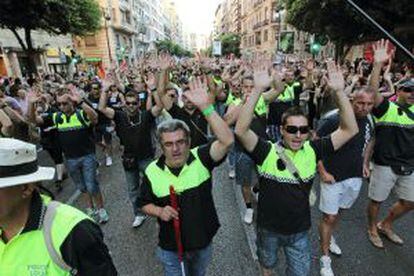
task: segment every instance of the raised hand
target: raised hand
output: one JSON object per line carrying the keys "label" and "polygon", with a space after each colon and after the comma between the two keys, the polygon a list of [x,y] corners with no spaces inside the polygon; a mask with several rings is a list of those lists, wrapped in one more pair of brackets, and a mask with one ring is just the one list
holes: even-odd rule
{"label": "raised hand", "polygon": [[207,82],[204,78],[204,83],[200,77],[197,77],[190,82],[189,85],[190,90],[186,91],[184,94],[185,97],[196,106],[201,110],[203,110],[209,106],[211,104],[212,104],[210,96],[207,91]]}
{"label": "raised hand", "polygon": [[327,63],[328,77],[328,87],[333,90],[336,91],[344,91],[345,85],[345,83],[342,71],[339,65],[336,65],[334,61],[328,61]]}
{"label": "raised hand", "polygon": [[156,88],[156,84],[157,82],[156,78],[154,74],[150,72],[148,75],[146,80],[145,81],[146,84],[148,88],[152,90],[152,89]]}
{"label": "raised hand", "polygon": [[269,69],[267,62],[261,59],[259,59],[254,65],[253,71],[255,88],[262,91],[267,88],[271,86],[272,79],[269,74],[268,67]]}
{"label": "raised hand", "polygon": [[374,62],[377,63],[381,63],[381,64],[386,62],[392,58],[393,54],[394,51],[388,51],[389,47],[389,41],[387,40],[381,39],[381,40],[377,42],[373,45],[374,55]]}
{"label": "raised hand", "polygon": [[81,95],[77,91],[71,90],[67,95],[70,100],[75,104],[77,104],[81,103],[82,99]]}
{"label": "raised hand", "polygon": [[161,53],[158,60],[158,64],[161,70],[166,70],[171,68],[172,66],[172,60],[171,56],[167,53],[163,52],[164,53]]}
{"label": "raised hand", "polygon": [[308,59],[306,62],[305,69],[306,67],[306,69],[309,73],[313,71],[315,67],[313,59]]}

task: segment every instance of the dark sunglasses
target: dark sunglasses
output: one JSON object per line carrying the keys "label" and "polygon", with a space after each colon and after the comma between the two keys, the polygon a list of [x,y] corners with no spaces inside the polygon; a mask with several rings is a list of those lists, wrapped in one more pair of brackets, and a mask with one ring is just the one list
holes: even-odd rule
{"label": "dark sunglasses", "polygon": [[284,127],[287,133],[292,134],[296,134],[299,130],[300,134],[305,134],[309,133],[310,129],[310,127],[308,126],[300,126],[300,127],[288,125]]}
{"label": "dark sunglasses", "polygon": [[138,105],[138,102],[135,101],[131,102],[126,101],[126,105],[131,106],[129,105],[134,105],[134,106]]}

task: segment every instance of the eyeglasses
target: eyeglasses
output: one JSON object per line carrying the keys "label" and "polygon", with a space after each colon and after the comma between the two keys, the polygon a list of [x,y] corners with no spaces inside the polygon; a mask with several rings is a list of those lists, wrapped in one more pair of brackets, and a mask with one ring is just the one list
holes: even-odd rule
{"label": "eyeglasses", "polygon": [[309,133],[310,129],[310,127],[308,126],[295,126],[289,125],[284,127],[287,133],[292,134],[296,134],[299,130],[300,134],[305,134]]}
{"label": "eyeglasses", "polygon": [[127,101],[126,100],[126,105],[131,106],[129,105],[134,105],[134,106],[138,105],[138,102],[136,101],[131,102]]}

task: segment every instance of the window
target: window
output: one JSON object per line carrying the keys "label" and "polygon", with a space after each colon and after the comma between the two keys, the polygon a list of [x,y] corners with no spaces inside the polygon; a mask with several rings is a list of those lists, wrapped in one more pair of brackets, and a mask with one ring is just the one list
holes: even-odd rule
{"label": "window", "polygon": [[267,42],[268,40],[268,30],[266,30],[268,29],[264,30],[263,39],[264,42]]}
{"label": "window", "polygon": [[120,48],[121,44],[120,39],[120,35],[118,34],[115,35],[116,41],[116,47],[119,48]]}
{"label": "window", "polygon": [[97,46],[96,39],[95,35],[88,35],[90,36],[85,36],[84,41],[85,39],[85,46],[89,47],[92,46]]}

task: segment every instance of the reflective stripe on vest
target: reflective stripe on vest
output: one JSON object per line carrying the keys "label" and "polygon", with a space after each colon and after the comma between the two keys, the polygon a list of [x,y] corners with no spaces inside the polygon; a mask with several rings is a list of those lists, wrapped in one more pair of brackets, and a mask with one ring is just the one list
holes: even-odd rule
{"label": "reflective stripe on vest", "polygon": [[[51,275],[55,276],[70,275],[69,272],[64,271],[55,264],[50,257],[46,247],[43,234],[41,229],[39,229],[16,236],[6,244],[0,239],[0,275],[39,276],[47,276]],[[56,216],[52,226],[52,238],[55,249],[60,253],[60,247],[73,228],[81,221],[90,218],[78,210],[70,206],[63,204],[56,209]]]}
{"label": "reflective stripe on vest", "polygon": [[[296,152],[291,151],[286,149],[285,153],[292,161],[296,167],[302,180],[306,183],[314,178],[316,173],[317,167],[317,161],[316,154],[314,150],[308,141],[304,143],[303,149]],[[300,184],[298,180],[290,173],[288,169],[283,170],[279,170],[277,166],[277,161],[279,158],[273,143],[271,149],[268,155],[265,159],[262,165],[258,166],[258,171],[261,177],[272,180],[282,183],[295,184]]]}
{"label": "reflective stripe on vest", "polygon": [[189,189],[199,186],[204,182],[208,180],[211,176],[210,172],[202,163],[198,156],[197,151],[198,147],[191,150],[191,152],[195,158],[190,164],[185,164],[180,173],[178,177],[171,172],[167,166],[164,166],[164,170],[157,165],[157,160],[153,161],[146,169],[145,173],[151,184],[152,191],[156,197],[161,198],[169,195],[170,191],[169,190],[170,185],[173,185],[176,192],[179,194]]}
{"label": "reflective stripe on vest", "polygon": [[[408,117],[408,116],[404,111],[400,110],[400,107],[396,104],[392,102],[389,102],[389,107],[387,111],[382,117],[378,118],[375,117],[375,120],[376,126],[383,126],[398,127],[403,128],[410,129],[414,128],[414,120]],[[414,105],[413,105],[408,109],[413,112],[414,112]]]}
{"label": "reflective stripe on vest", "polygon": [[[76,112],[71,115],[68,121],[68,119],[66,115],[67,114],[61,113],[61,119],[59,123],[58,120],[58,116],[59,112],[55,112],[57,113],[53,113],[53,121],[56,126],[56,127],[59,132],[63,132],[82,129],[86,128],[79,119],[77,114],[76,113]],[[84,120],[86,125],[89,126],[90,122],[86,120]],[[80,112],[79,116],[83,116],[82,112]]]}
{"label": "reflective stripe on vest", "polygon": [[295,96],[294,93],[294,88],[300,86],[300,84],[299,82],[295,82],[291,85],[286,84],[286,87],[284,91],[278,96],[277,101],[282,102],[288,102],[293,101]]}

